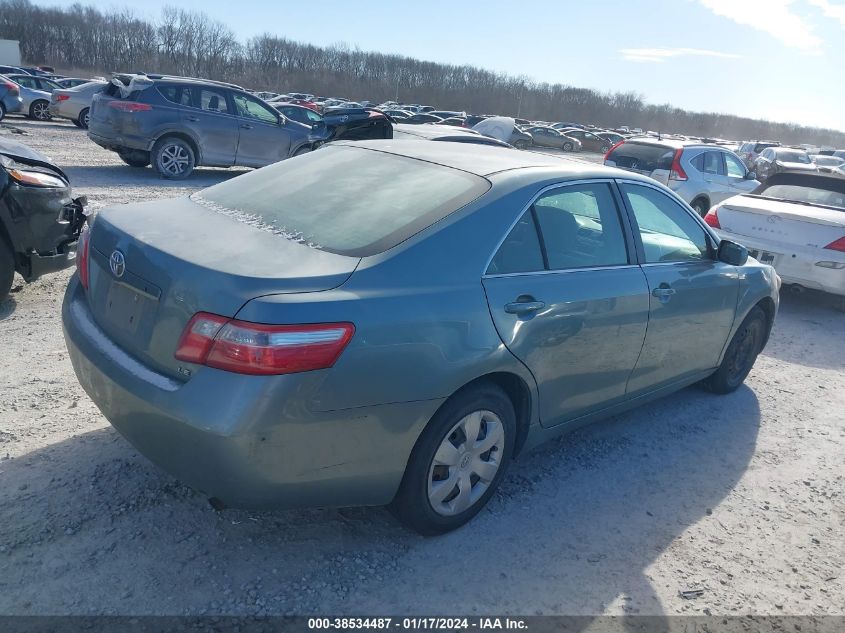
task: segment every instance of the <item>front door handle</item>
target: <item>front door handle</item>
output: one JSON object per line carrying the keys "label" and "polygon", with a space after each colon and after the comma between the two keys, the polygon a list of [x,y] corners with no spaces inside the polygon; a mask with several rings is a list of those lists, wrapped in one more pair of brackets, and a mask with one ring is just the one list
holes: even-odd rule
{"label": "front door handle", "polygon": [[512,314],[521,315],[536,312],[545,308],[545,303],[541,301],[531,300],[523,300],[523,297],[519,297],[517,301],[506,304],[504,307],[505,312]]}
{"label": "front door handle", "polygon": [[651,295],[657,298],[663,303],[667,303],[676,292],[675,290],[671,288],[668,284],[663,283],[658,287],[653,289]]}
{"label": "front door handle", "polygon": [[253,126],[250,124],[242,124],[239,126],[243,129],[253,129]]}
{"label": "front door handle", "polygon": [[199,117],[193,116],[189,116],[188,115],[187,120],[192,122],[196,122],[200,121]]}

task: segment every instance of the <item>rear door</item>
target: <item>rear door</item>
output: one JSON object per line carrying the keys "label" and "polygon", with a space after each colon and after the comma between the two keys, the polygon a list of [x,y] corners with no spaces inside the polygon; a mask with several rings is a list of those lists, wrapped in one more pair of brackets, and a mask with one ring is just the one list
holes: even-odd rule
{"label": "rear door", "polygon": [[223,166],[232,166],[235,162],[238,140],[238,124],[225,90],[207,86],[182,86],[178,87],[185,91],[187,100],[181,112],[183,123],[200,142],[202,154],[202,163],[206,165]]}
{"label": "rear door", "polygon": [[662,190],[646,184],[627,181],[620,183],[637,239],[638,254],[648,283],[650,309],[648,330],[642,352],[629,381],[627,391],[631,395],[643,393],[717,366],[733,324],[738,297],[738,275],[736,267],[716,261],[713,241],[700,219],[690,210]]}
{"label": "rear door", "polygon": [[250,167],[260,167],[289,158],[291,140],[289,132],[281,125],[279,115],[270,107],[258,99],[243,93],[232,93],[239,132],[239,139],[235,164]]}
{"label": "rear door", "polygon": [[610,180],[594,180],[556,186],[543,193],[519,219],[492,259],[483,280],[493,321],[506,347],[528,367],[538,383],[540,420],[544,426],[553,426],[610,405],[624,397],[626,384],[644,342],[649,307],[648,287],[642,270],[635,263],[629,228],[619,211],[617,194]]}

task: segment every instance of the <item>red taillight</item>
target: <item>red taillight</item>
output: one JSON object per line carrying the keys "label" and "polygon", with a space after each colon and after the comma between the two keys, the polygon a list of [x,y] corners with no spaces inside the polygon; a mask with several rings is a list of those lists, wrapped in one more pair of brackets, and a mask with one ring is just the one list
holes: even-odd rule
{"label": "red taillight", "polygon": [[89,286],[89,245],[90,231],[87,222],[83,225],[77,244],[76,259],[76,266],[80,281],[83,287],[87,290]]}
{"label": "red taillight", "polygon": [[200,312],[194,315],[186,327],[179,341],[175,357],[179,360],[205,365],[232,372],[254,375],[269,375],[301,372],[332,367],[354,334],[354,325],[350,323],[335,323],[288,325],[275,325],[259,324],[235,320],[213,314]]}
{"label": "red taillight", "polygon": [[842,252],[845,252],[845,235],[824,247],[826,249]]}
{"label": "red taillight", "polygon": [[720,223],[717,215],[718,207],[714,206],[707,213],[703,218],[705,223],[711,227],[717,229],[721,229]]}
{"label": "red taillight", "polygon": [[683,151],[680,147],[675,152],[671,166],[669,178],[671,180],[686,181],[688,178],[680,163],[680,159]]}
{"label": "red taillight", "polygon": [[108,102],[108,106],[117,110],[125,112],[135,112],[148,111],[152,109],[152,105],[138,102],[113,100]]}
{"label": "red taillight", "polygon": [[622,140],[613,145],[612,145],[604,156],[604,161],[608,160],[611,154],[615,150],[620,146],[626,142]]}
{"label": "red taillight", "polygon": [[56,95],[55,96],[55,100],[58,101],[64,101],[69,99],[71,97],[68,95],[62,94],[58,94]]}
{"label": "red taillight", "polygon": [[14,93],[17,93],[18,89],[18,86],[12,82],[8,81],[3,81],[2,83],[5,88]]}

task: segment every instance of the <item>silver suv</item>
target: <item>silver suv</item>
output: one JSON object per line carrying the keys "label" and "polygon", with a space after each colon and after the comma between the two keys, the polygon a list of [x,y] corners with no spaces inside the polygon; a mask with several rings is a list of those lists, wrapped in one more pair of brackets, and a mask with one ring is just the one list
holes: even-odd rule
{"label": "silver suv", "polygon": [[611,149],[605,157],[604,164],[649,176],[673,190],[703,217],[712,206],[732,196],[750,192],[759,186],[755,173],[748,170],[740,158],[731,151],[716,145],[668,139],[638,139],[625,141]]}

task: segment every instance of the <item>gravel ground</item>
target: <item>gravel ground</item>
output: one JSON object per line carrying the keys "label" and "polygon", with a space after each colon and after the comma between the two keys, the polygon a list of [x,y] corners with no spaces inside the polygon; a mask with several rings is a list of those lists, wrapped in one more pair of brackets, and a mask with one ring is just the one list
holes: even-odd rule
{"label": "gravel ground", "polygon": [[[64,348],[58,313],[68,270],[22,286],[0,308],[0,356],[4,360],[0,417],[0,614],[252,614],[301,613],[728,614],[842,614],[845,610],[845,511],[843,458],[845,454],[845,318],[821,295],[785,296],[772,338],[743,389],[722,398],[692,388],[542,447],[517,461],[490,504],[469,526],[441,538],[423,539],[401,528],[380,508],[261,513],[213,510],[204,499],[145,461],[111,428],[77,384]],[[156,179],[149,170],[129,169],[68,123],[39,124],[10,119],[5,122],[28,133],[19,139],[55,158],[93,207],[182,194],[241,173],[237,170],[200,169],[188,182],[173,184]],[[684,600],[679,591],[702,588],[702,596]]]}

